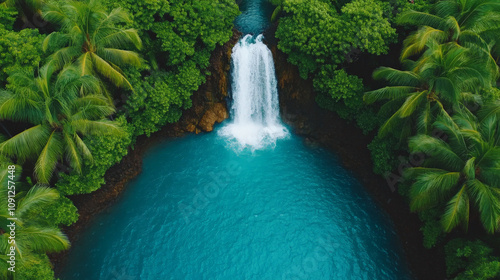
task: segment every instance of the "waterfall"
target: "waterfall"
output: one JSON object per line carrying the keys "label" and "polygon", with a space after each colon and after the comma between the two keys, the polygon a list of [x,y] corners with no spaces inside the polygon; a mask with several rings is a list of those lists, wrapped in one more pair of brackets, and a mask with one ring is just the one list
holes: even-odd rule
{"label": "waterfall", "polygon": [[246,35],[234,46],[232,56],[232,86],[231,86],[233,101],[231,110],[232,116],[232,122],[221,129],[220,134],[232,141],[239,144],[240,148],[249,147],[253,149],[258,149],[270,145],[274,145],[276,140],[288,136],[288,131],[282,124],[279,115],[279,103],[273,57],[271,52],[263,42],[263,36],[259,35],[255,38],[251,35]]}

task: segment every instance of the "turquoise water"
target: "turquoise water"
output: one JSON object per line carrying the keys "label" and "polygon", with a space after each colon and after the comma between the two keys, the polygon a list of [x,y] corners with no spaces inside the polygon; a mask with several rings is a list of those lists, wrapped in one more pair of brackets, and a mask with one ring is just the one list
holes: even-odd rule
{"label": "turquoise water", "polygon": [[263,32],[268,27],[271,16],[273,11],[273,7],[268,0],[240,0],[236,2],[239,4],[241,15],[235,20],[235,24],[238,30],[245,34],[250,34],[257,35]]}
{"label": "turquoise water", "polygon": [[235,152],[224,139],[216,133],[193,135],[164,142],[151,149],[144,158],[143,171],[127,188],[120,200],[105,213],[99,215],[90,227],[70,251],[68,263],[60,280],[101,280],[216,279],[368,279],[372,280],[409,279],[409,273],[403,260],[399,242],[388,219],[381,212],[350,173],[341,167],[334,155],[322,149],[306,147],[301,138],[292,135],[287,139],[278,140],[275,147],[262,150]]}
{"label": "turquoise water", "polygon": [[[233,54],[233,119],[226,122],[213,133],[188,136],[163,142],[150,150],[144,157],[143,172],[131,182],[117,203],[96,218],[70,251],[68,262],[60,276],[61,280],[184,280],[236,280],[245,279],[270,280],[274,279],[351,280],[368,279],[373,280],[410,279],[410,274],[403,259],[399,241],[388,218],[380,211],[351,173],[342,168],[334,155],[322,149],[305,146],[301,138],[287,132],[281,125],[277,103],[277,92],[271,54],[262,43],[262,38],[257,37],[253,45],[244,40]],[[271,10],[265,0],[239,1],[242,14],[235,23],[243,33],[260,34],[267,26]],[[237,144],[251,146],[242,150]]]}

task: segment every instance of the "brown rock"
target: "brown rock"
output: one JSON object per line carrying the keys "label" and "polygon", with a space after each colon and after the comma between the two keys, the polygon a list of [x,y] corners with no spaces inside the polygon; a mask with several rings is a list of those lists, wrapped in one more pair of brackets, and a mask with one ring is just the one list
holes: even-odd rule
{"label": "brown rock", "polygon": [[220,123],[228,117],[228,113],[226,107],[223,103],[216,103],[208,109],[203,116],[198,125],[199,128],[204,131],[209,132],[213,130],[213,127],[216,122]]}
{"label": "brown rock", "polygon": [[186,130],[187,131],[191,133],[195,131],[196,127],[195,124],[190,123],[190,124],[187,125]]}

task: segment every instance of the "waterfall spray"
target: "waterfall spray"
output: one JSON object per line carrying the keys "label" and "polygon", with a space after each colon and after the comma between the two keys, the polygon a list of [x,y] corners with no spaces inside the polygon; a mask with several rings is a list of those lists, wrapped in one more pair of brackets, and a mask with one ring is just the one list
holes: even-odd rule
{"label": "waterfall spray", "polygon": [[288,136],[288,131],[282,124],[279,115],[279,103],[273,57],[271,52],[263,42],[263,36],[259,35],[255,38],[250,35],[247,35],[237,43],[233,49],[232,60],[232,90],[233,102],[231,110],[232,114],[232,122],[221,129],[220,134],[237,143],[242,147],[249,147],[253,149],[258,149],[270,145],[274,145],[277,140]]}

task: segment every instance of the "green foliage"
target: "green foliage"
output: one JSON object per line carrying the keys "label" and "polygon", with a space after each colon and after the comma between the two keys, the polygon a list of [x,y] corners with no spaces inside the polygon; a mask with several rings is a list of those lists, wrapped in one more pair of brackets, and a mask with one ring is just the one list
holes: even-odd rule
{"label": "green foliage", "polygon": [[281,18],[276,33],[276,37],[280,39],[278,44],[278,48],[288,55],[289,62],[298,66],[302,78],[307,78],[308,74],[315,72],[321,64],[332,64],[337,65],[343,62],[344,58],[344,54],[349,52],[350,48],[349,41],[349,35],[345,32],[342,20],[335,10],[330,4],[317,0],[310,1],[284,1],[283,6],[283,11],[288,15]]}
{"label": "green foliage", "polygon": [[43,254],[35,254],[30,257],[29,261],[23,263],[18,267],[16,267],[15,280],[54,280],[54,273],[52,269],[52,265],[47,255]]}
{"label": "green foliage", "polygon": [[431,248],[435,246],[443,238],[444,234],[439,218],[439,214],[440,214],[439,210],[434,208],[435,209],[430,209],[420,212],[419,215],[420,220],[424,223],[420,230],[423,234],[423,244],[425,248]]}
{"label": "green foliage", "polygon": [[14,72],[18,71],[33,72],[39,65],[44,56],[42,50],[42,42],[45,36],[38,33],[38,30],[34,29],[24,29],[19,32],[4,30],[0,24],[0,87],[2,87],[6,84],[8,75]]}
{"label": "green foliage", "polygon": [[375,137],[372,142],[368,145],[368,149],[371,151],[371,155],[373,163],[373,170],[376,174],[385,175],[393,170],[398,166],[399,162],[397,159],[397,154],[396,153],[398,149],[398,142],[395,138],[389,137],[387,138]]}
{"label": "green foliage", "polygon": [[122,130],[115,122],[103,119],[114,113],[114,109],[106,98],[99,94],[100,86],[97,79],[91,76],[83,76],[75,69],[69,66],[65,68],[56,76],[54,66],[50,63],[39,69],[38,76],[21,72],[17,72],[10,77],[9,91],[3,91],[0,97],[0,120],[4,119],[32,124],[33,126],[21,132],[0,144],[0,153],[16,158],[21,161],[30,160],[36,160],[34,172],[39,183],[45,184],[49,183],[57,163],[65,160],[73,170],[80,173],[82,169],[82,158],[92,159],[92,155],[82,139],[86,136],[105,134],[121,134]]}
{"label": "green foliage", "polygon": [[48,50],[52,53],[50,57],[51,61],[59,70],[68,64],[75,64],[78,68],[82,75],[93,75],[97,77],[101,76],[105,77],[116,86],[132,88],[119,67],[131,65],[140,66],[141,62],[139,55],[132,50],[142,48],[142,43],[136,30],[122,28],[123,24],[131,23],[128,15],[124,10],[117,8],[108,13],[99,0],[88,0],[84,1],[51,2],[44,6],[43,19],[60,26],[60,31],[51,33],[43,42],[44,51]]}
{"label": "green foliage", "polygon": [[[427,48],[429,43],[436,42],[440,44],[449,43],[458,44],[465,47],[470,47],[487,54],[489,57],[490,54],[500,55],[500,45],[496,43],[496,39],[500,35],[499,31],[500,21],[497,16],[500,11],[500,7],[497,0],[444,0],[438,2],[432,10],[432,13],[428,13],[410,10],[401,14],[398,19],[398,23],[402,24],[419,26],[419,29],[408,37],[405,41],[403,50],[401,54],[401,60],[420,53]],[[492,56],[489,62],[492,67],[497,65]]]}
{"label": "green foliage", "polygon": [[115,120],[126,133],[115,135],[97,135],[85,139],[85,143],[89,149],[93,156],[93,160],[85,160],[81,174],[73,172],[69,174],[59,173],[60,178],[56,184],[57,189],[64,195],[84,194],[92,192],[98,189],[105,183],[104,176],[106,172],[110,167],[119,162],[128,152],[128,148],[132,143],[133,128],[127,124],[125,119],[122,117]]}
{"label": "green foliage", "polygon": [[337,70],[336,71],[332,65],[324,65],[315,77],[313,81],[315,90],[328,96],[335,102],[342,101],[350,108],[359,108],[363,105],[362,100],[363,83],[361,79],[356,76],[347,74],[344,69]]}
{"label": "green foliage", "polygon": [[342,7],[342,18],[347,28],[351,34],[350,44],[355,48],[376,55],[387,53],[388,49],[388,44],[395,41],[396,33],[386,18],[384,18],[380,2],[375,2],[371,0],[355,0]]}
{"label": "green foliage", "polygon": [[157,57],[160,61],[164,61],[169,66],[180,65],[186,61],[191,60],[197,62],[200,69],[207,67],[210,54],[217,45],[222,45],[231,38],[234,18],[239,14],[238,7],[233,0],[205,0],[197,1],[175,0],[155,0],[143,1],[121,0],[119,1],[109,1],[107,5],[115,7],[122,7],[130,13],[133,20],[132,27],[138,29],[145,44],[145,53],[147,57]]}
{"label": "green foliage", "polygon": [[374,54],[386,53],[388,49],[388,44],[395,39],[395,31],[390,25],[387,19],[383,17],[382,7],[380,3],[366,0],[356,0],[343,6],[340,15],[332,4],[320,0],[306,1],[295,1],[285,0],[283,4],[283,11],[287,15],[281,18],[276,34],[279,39],[278,48],[289,55],[288,60],[293,64],[299,66],[301,77],[305,78],[319,69],[322,64],[338,65],[344,62],[349,53],[355,50],[364,51]]}
{"label": "green foliage", "polygon": [[500,275],[500,258],[492,256],[493,250],[480,240],[471,241],[462,239],[453,239],[445,246],[447,273],[448,277],[455,277],[452,279],[461,280],[474,280],[497,279]]}
{"label": "green foliage", "polygon": [[374,130],[379,126],[381,122],[379,116],[374,111],[373,107],[365,106],[355,117],[358,127],[362,130],[365,135]]}
{"label": "green foliage", "polygon": [[495,101],[500,100],[500,89],[496,88],[498,87],[493,87],[491,88],[482,88],[480,93],[483,98],[485,103],[490,103]]}
{"label": "green foliage", "polygon": [[454,45],[441,45],[433,44],[418,61],[406,61],[407,70],[403,71],[387,67],[380,67],[373,73],[374,79],[384,79],[389,85],[383,88],[368,92],[364,95],[364,101],[370,104],[382,100],[387,100],[381,111],[385,109],[394,112],[380,128],[379,133],[382,137],[392,133],[396,135],[402,140],[407,138],[415,131],[425,134],[429,132],[429,128],[438,114],[448,114],[446,110],[470,101],[479,103],[473,94],[478,93],[481,88],[491,87],[495,73],[490,71],[486,66],[487,58],[473,50]]}
{"label": "green foliage", "polygon": [[[176,1],[170,1],[170,8],[168,12],[171,21],[164,21],[158,22],[153,25],[151,30],[156,34],[162,50],[168,53],[167,62],[170,65],[176,65],[185,61],[190,57],[196,61],[201,59],[196,57],[200,55],[210,56],[210,52],[214,50],[217,45],[221,45],[229,40],[232,35],[231,29],[233,25],[234,18],[239,14],[237,4],[231,0],[204,0],[194,1],[178,0]],[[208,65],[201,65],[200,66],[205,67]]]}
{"label": "green foliage", "polygon": [[0,30],[4,29],[8,30],[12,30],[16,17],[18,13],[16,9],[12,7],[8,7],[3,5],[0,5]]}
{"label": "green foliage", "polygon": [[[5,280],[7,276],[3,273],[7,273],[5,257],[11,246],[16,247],[16,272],[20,268],[24,266],[28,267],[33,266],[33,271],[27,270],[27,278],[21,279],[32,279],[28,276],[40,269],[40,275],[44,277],[51,274],[46,269],[44,253],[57,252],[68,249],[69,245],[69,241],[65,235],[57,228],[53,226],[42,216],[35,214],[36,209],[43,209],[47,206],[55,202],[59,197],[59,193],[53,188],[34,186],[27,193],[21,192],[16,195],[16,220],[15,243],[9,245],[10,235],[7,225],[11,222],[7,219],[11,217],[7,204],[0,204],[0,228],[2,229],[0,237],[0,247],[2,251],[0,266],[0,271]],[[7,192],[1,191],[0,198],[3,201],[7,201]]]}
{"label": "green foliage", "polygon": [[313,79],[314,87],[317,92],[316,101],[320,107],[337,113],[341,118],[349,120],[356,120],[358,125],[365,134],[374,129],[379,123],[378,119],[373,110],[365,105],[362,100],[362,93],[364,88],[362,80],[356,76],[347,74],[344,69],[336,70],[333,65],[323,65],[318,73]]}
{"label": "green foliage", "polygon": [[[170,9],[170,1],[166,0],[148,0],[144,1],[124,0],[118,1],[103,1],[103,4],[107,5],[110,9],[117,8],[122,8],[126,10],[130,16],[131,21],[129,24],[140,32],[148,30],[152,30],[154,23],[166,18]],[[141,37],[145,37],[145,34],[141,34],[140,33]]]}
{"label": "green foliage", "polygon": [[211,54],[217,45],[222,45],[231,38],[234,18],[239,14],[238,7],[234,1],[225,0],[209,1],[186,1],[182,0],[170,1],[165,0],[140,2],[128,0],[121,0],[107,3],[112,7],[122,6],[129,12],[134,20],[132,26],[138,29],[145,46],[144,56],[150,58],[150,66],[145,64],[140,68],[127,68],[126,72],[134,88],[126,102],[124,112],[131,124],[135,129],[135,135],[150,135],[166,124],[175,122],[180,118],[183,109],[191,108],[191,96],[205,80],[206,72]]}
{"label": "green foliage", "polygon": [[405,177],[413,182],[410,193],[412,211],[422,211],[434,207],[443,208],[441,222],[444,231],[449,232],[460,224],[467,230],[471,211],[479,213],[480,219],[486,231],[492,234],[499,228],[500,216],[500,197],[497,192],[500,185],[500,174],[497,170],[500,166],[500,147],[495,145],[500,142],[500,124],[495,113],[499,111],[500,106],[497,102],[496,106],[486,107],[478,111],[479,119],[465,110],[457,112],[452,120],[449,116],[441,115],[433,126],[447,135],[447,141],[426,135],[418,135],[410,139],[409,146],[412,153],[423,153],[429,156],[421,167],[408,168],[405,172]]}
{"label": "green foliage", "polygon": [[77,212],[78,211],[76,207],[71,200],[66,197],[61,196],[57,201],[43,209],[39,214],[43,217],[52,225],[57,226],[62,225],[69,226],[77,221],[79,216]]}
{"label": "green foliage", "polygon": [[204,76],[194,62],[188,62],[177,68],[180,70],[167,72],[163,71],[154,71],[151,76],[147,76],[142,79],[138,71],[130,75],[134,84],[136,89],[127,100],[127,115],[135,129],[135,134],[138,135],[146,134],[148,136],[152,133],[158,130],[167,123],[172,123],[178,120],[182,114],[182,110],[191,107],[191,96],[205,80]]}

